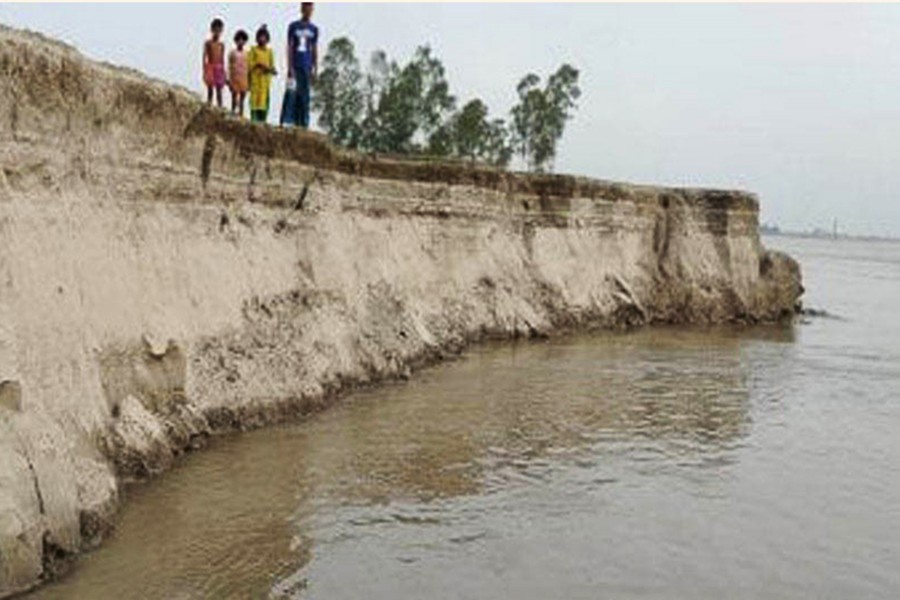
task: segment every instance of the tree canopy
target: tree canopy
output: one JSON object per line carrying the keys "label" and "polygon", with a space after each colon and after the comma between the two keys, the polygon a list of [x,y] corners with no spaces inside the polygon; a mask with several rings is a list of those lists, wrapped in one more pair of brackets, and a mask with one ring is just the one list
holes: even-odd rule
{"label": "tree canopy", "polygon": [[353,43],[347,38],[337,38],[329,44],[316,85],[316,93],[313,98],[312,106],[318,113],[318,120],[321,127],[339,144],[356,148],[360,143],[363,129],[361,120],[365,106],[363,75],[356,57]]}
{"label": "tree canopy", "polygon": [[420,154],[469,160],[505,167],[517,154],[531,170],[542,171],[552,167],[557,145],[574,110],[580,94],[578,69],[566,64],[549,77],[544,87],[536,74],[527,74],[518,85],[518,103],[510,110],[510,121],[491,116],[488,106],[479,98],[473,98],[457,109],[457,99],[451,92],[444,65],[428,46],[420,46],[405,65],[390,60],[384,51],[374,51],[365,72],[361,69],[352,40],[343,37],[332,40],[328,45],[317,81],[313,104],[320,126],[338,144],[368,152],[404,154]]}
{"label": "tree canopy", "polygon": [[556,153],[557,144],[564,132],[566,122],[572,117],[572,111],[576,106],[575,102],[580,96],[578,81],[579,71],[568,64],[565,64],[549,77],[544,87],[540,87],[540,78],[532,73],[525,76],[516,87],[520,102],[511,110],[512,120],[512,142],[513,148],[533,170],[542,171],[552,166]]}

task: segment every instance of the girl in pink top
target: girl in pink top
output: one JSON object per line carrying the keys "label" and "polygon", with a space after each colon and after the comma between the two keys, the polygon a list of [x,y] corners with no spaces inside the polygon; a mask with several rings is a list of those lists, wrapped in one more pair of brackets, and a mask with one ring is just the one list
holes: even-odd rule
{"label": "girl in pink top", "polygon": [[224,24],[221,19],[217,18],[211,22],[211,37],[204,43],[203,60],[203,77],[207,90],[207,103],[212,105],[214,93],[218,107],[222,107],[222,89],[225,84],[226,77],[225,68],[225,45],[220,39],[224,29]]}
{"label": "girl in pink top", "polygon": [[239,30],[234,37],[236,48],[231,51],[228,56],[228,66],[229,82],[232,98],[232,112],[243,117],[243,109],[244,103],[249,86],[247,55],[244,47],[249,38],[247,34],[244,30]]}

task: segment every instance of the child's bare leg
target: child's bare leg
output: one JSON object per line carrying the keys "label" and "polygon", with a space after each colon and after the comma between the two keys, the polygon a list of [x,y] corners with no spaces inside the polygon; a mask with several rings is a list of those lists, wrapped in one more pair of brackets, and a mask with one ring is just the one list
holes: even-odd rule
{"label": "child's bare leg", "polygon": [[217,86],[216,91],[216,99],[217,105],[220,109],[223,105],[222,98],[222,88]]}
{"label": "child's bare leg", "polygon": [[211,105],[213,100],[213,87],[211,86],[207,86],[207,103]]}

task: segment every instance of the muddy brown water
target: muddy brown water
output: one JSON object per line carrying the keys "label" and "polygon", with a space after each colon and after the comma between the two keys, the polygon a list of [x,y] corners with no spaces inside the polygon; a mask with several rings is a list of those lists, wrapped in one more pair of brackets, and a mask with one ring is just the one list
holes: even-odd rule
{"label": "muddy brown water", "polygon": [[803,263],[808,304],[834,314],[787,327],[659,329],[474,349],[461,360],[419,373],[408,383],[357,394],[308,422],[223,438],[158,479],[130,490],[114,535],[99,550],[83,557],[64,580],[38,591],[32,598],[369,598],[900,598],[900,317],[900,244],[778,238],[766,242],[790,251]]}

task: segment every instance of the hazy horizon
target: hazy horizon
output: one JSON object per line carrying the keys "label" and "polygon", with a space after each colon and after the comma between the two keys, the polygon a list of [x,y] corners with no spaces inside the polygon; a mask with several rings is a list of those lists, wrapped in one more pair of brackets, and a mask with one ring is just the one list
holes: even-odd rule
{"label": "hazy horizon", "polygon": [[[900,187],[900,172],[890,159],[900,144],[900,119],[891,118],[900,105],[900,37],[900,5],[544,5],[424,4],[319,4],[315,16],[325,43],[337,36],[351,36],[363,63],[374,49],[383,48],[393,59],[406,60],[418,44],[430,44],[445,64],[452,89],[462,103],[475,96],[485,99],[493,115],[506,117],[515,100],[515,84],[530,70],[544,77],[565,61],[580,68],[584,95],[560,145],[556,171],[645,183],[742,188],[760,194],[763,220],[791,230],[830,229],[836,218],[843,233],[900,236],[900,206],[891,200],[893,190]],[[224,17],[227,38],[238,26],[252,30],[265,21],[272,31],[277,60],[283,61],[284,29],[297,12],[297,4],[137,4],[71,5],[0,4],[0,23],[34,30],[73,44],[89,57],[129,66],[201,93],[200,50],[212,16]],[[274,93],[280,99],[281,80]]]}

